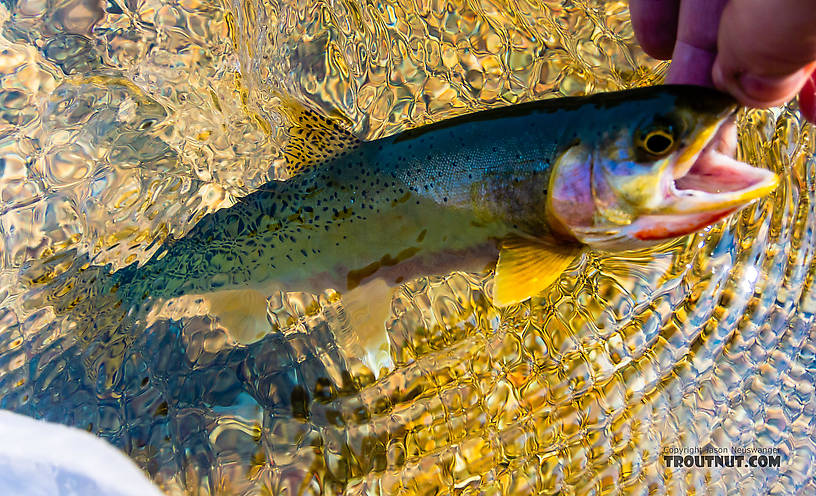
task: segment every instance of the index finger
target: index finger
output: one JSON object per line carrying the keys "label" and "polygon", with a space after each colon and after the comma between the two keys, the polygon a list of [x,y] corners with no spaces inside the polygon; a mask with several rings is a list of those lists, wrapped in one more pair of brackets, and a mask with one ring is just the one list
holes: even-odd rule
{"label": "index finger", "polygon": [[679,0],[630,0],[630,15],[636,38],[646,53],[655,58],[665,60],[670,58],[674,47],[677,33]]}
{"label": "index finger", "polygon": [[720,19],[728,0],[683,0],[680,6],[677,29],[677,41],[674,46],[671,65],[666,79],[666,83],[683,84],[694,84],[708,86],[713,86],[712,75],[712,69],[717,53],[717,44]]}

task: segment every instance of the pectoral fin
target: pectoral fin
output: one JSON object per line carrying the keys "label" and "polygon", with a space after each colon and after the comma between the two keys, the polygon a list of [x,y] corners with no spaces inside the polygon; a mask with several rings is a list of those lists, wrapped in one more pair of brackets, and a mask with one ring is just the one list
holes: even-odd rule
{"label": "pectoral fin", "polygon": [[512,238],[504,241],[500,253],[495,275],[493,295],[493,305],[500,307],[522,302],[540,293],[555,281],[581,251],[580,247],[576,245],[551,243],[539,240],[534,240],[523,238]]}

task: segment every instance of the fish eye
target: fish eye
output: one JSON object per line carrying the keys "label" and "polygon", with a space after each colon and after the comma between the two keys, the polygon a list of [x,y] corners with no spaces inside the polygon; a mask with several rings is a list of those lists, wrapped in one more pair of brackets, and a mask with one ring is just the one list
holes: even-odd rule
{"label": "fish eye", "polygon": [[653,131],[646,136],[644,143],[646,150],[653,154],[658,155],[664,153],[672,147],[673,143],[673,137],[664,131],[658,130],[660,131]]}
{"label": "fish eye", "polygon": [[675,139],[672,127],[661,127],[646,131],[641,134],[636,141],[636,145],[642,154],[652,157],[659,157],[667,154],[673,150],[675,145]]}

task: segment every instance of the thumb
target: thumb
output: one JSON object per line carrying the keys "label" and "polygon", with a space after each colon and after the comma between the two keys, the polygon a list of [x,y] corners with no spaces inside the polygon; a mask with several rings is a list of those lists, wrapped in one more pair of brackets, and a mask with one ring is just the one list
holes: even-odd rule
{"label": "thumb", "polygon": [[771,2],[764,0],[731,0],[723,11],[718,34],[718,53],[712,69],[712,79],[717,87],[730,93],[744,104],[754,107],[766,107],[780,104],[789,100],[805,85],[814,69],[816,58],[816,8],[811,0],[778,0]]}

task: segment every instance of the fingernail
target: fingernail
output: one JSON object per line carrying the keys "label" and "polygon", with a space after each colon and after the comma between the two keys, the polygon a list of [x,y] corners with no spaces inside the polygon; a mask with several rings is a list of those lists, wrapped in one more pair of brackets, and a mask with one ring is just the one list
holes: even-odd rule
{"label": "fingernail", "polygon": [[816,123],[816,72],[811,72],[804,85],[799,93],[799,105],[800,111],[803,117],[812,123]]}

